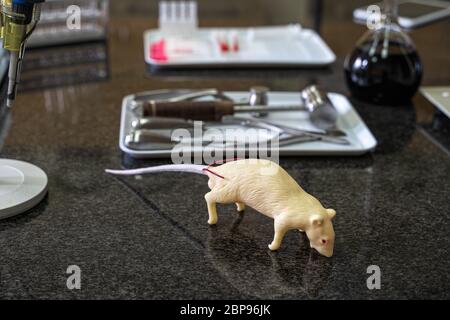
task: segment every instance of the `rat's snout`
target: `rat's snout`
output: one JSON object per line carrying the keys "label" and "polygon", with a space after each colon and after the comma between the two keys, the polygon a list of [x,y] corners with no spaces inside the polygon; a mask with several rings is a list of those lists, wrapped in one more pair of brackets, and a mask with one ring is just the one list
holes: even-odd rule
{"label": "rat's snout", "polygon": [[327,237],[322,237],[316,245],[313,245],[313,249],[314,248],[321,254],[327,257],[331,257],[333,255],[334,247],[334,237],[331,239]]}
{"label": "rat's snout", "polygon": [[333,256],[334,248],[335,234],[331,223],[325,223],[321,228],[317,228],[313,230],[310,230],[308,235],[310,240],[311,247],[315,249],[322,255],[329,257]]}

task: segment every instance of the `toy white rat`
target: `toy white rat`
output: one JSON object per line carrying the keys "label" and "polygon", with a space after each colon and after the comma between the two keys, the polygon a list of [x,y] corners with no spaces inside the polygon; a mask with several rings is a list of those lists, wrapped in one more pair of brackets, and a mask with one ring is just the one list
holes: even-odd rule
{"label": "toy white rat", "polygon": [[273,241],[269,246],[270,250],[278,250],[287,231],[295,229],[305,232],[310,241],[310,247],[315,249],[321,254],[330,258],[333,254],[335,235],[331,219],[337,214],[334,209],[325,209],[317,199],[304,191],[290,175],[278,165],[272,161],[259,159],[247,159],[230,161],[215,167],[200,165],[181,164],[177,165],[165,165],[139,169],[127,170],[105,170],[109,173],[119,175],[138,175],[150,173],[171,171],[182,172],[189,172],[207,175],[209,179],[208,186],[212,190],[205,195],[209,216],[208,224],[217,224],[216,203],[228,204],[235,203],[239,212],[243,211],[247,205],[269,217],[273,218],[275,232]]}

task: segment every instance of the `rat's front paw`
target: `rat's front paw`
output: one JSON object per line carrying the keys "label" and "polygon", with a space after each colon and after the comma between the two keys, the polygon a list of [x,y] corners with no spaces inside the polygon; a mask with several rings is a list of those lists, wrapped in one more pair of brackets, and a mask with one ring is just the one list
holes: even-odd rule
{"label": "rat's front paw", "polygon": [[215,225],[217,223],[217,219],[209,219],[208,222],[209,225]]}
{"label": "rat's front paw", "polygon": [[241,203],[236,203],[237,209],[238,212],[240,213],[245,211],[245,204]]}
{"label": "rat's front paw", "polygon": [[273,243],[269,244],[268,246],[270,250],[275,251],[279,249],[279,245],[277,245]]}

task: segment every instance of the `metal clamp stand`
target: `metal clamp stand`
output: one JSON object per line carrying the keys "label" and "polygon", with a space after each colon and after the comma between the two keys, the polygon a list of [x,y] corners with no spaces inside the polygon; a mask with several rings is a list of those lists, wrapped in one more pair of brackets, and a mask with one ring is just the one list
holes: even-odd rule
{"label": "metal clamp stand", "polygon": [[[47,192],[48,180],[46,173],[35,165],[21,161],[5,159],[0,159],[0,219],[8,218],[22,213],[36,206],[45,196]],[[6,96],[6,92],[3,92],[3,101],[0,107],[0,148],[2,145],[2,140],[6,138],[6,132],[9,128],[9,115],[10,110],[6,107],[4,103]],[[0,74],[0,79],[5,77],[7,70],[2,68],[3,74]]]}

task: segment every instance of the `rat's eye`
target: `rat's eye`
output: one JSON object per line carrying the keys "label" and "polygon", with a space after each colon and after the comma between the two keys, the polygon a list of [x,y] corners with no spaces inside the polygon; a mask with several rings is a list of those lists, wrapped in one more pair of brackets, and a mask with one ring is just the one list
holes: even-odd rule
{"label": "rat's eye", "polygon": [[327,242],[327,240],[326,239],[322,239],[321,242],[322,244],[326,244]]}

